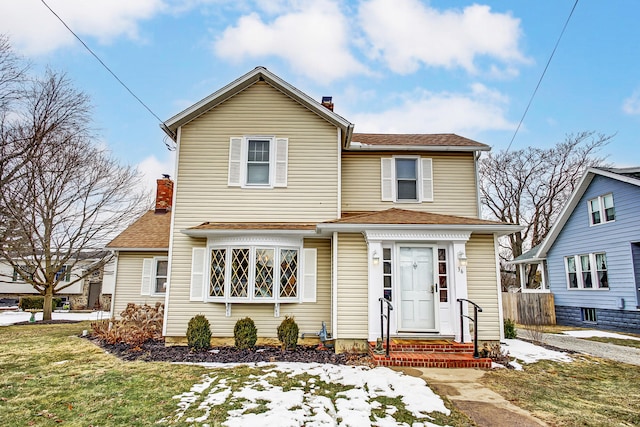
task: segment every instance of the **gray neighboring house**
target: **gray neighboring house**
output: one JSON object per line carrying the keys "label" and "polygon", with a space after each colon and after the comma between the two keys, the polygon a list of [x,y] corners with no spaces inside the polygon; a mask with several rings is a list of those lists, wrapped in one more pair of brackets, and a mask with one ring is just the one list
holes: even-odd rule
{"label": "gray neighboring house", "polygon": [[539,245],[512,261],[523,273],[535,268],[538,272],[535,279],[528,282],[524,276],[520,287],[523,292],[553,292],[555,301],[556,320],[558,324],[640,333],[640,167],[630,168],[591,168],[587,170],[545,240]]}

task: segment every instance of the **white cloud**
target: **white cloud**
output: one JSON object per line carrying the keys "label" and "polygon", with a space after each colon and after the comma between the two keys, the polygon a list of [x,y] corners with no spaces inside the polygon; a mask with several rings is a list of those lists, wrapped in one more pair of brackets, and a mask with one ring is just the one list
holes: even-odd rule
{"label": "white cloud", "polygon": [[479,84],[473,84],[469,93],[434,93],[422,90],[401,96],[402,102],[398,106],[374,113],[354,114],[349,116],[356,125],[355,132],[382,133],[455,133],[471,137],[484,131],[507,130],[515,129],[516,124],[509,121],[505,116],[505,107],[509,100],[502,94]]}
{"label": "white cloud", "polygon": [[[407,74],[417,71],[421,64],[436,67],[461,67],[470,72],[477,72],[476,62],[478,57],[487,56],[508,66],[502,74],[513,74],[514,69],[509,65],[528,61],[520,51],[518,43],[521,34],[520,21],[509,14],[492,13],[489,6],[475,4],[460,10],[451,9],[442,12],[422,3],[418,0],[371,0],[362,3],[359,10],[359,21],[371,44],[369,54],[372,58],[382,58],[390,69],[396,73]],[[489,70],[491,74],[496,74],[496,67],[494,64]]]}
{"label": "white cloud", "polygon": [[[96,38],[102,43],[107,43],[117,37],[124,36],[134,39],[138,38],[138,22],[150,18],[165,8],[163,0],[47,0],[47,4],[80,36],[88,36]],[[9,34],[13,46],[25,55],[35,55],[47,53],[76,42],[74,37],[40,0],[21,0],[17,2],[9,1],[0,2],[0,27],[3,33]]]}
{"label": "white cloud", "polygon": [[139,163],[136,166],[141,175],[140,185],[144,190],[145,192],[149,193],[152,200],[155,198],[156,190],[156,183],[157,179],[162,178],[162,174],[170,174],[175,181],[174,172],[175,152],[168,152],[167,158],[160,160],[153,155],[146,158]]}
{"label": "white cloud", "polygon": [[349,75],[367,73],[366,68],[353,57],[349,49],[349,21],[341,12],[336,2],[329,0],[301,0],[290,3],[289,12],[278,16],[272,22],[264,22],[259,14],[253,13],[241,17],[235,26],[228,27],[214,43],[214,50],[217,55],[225,59],[237,62],[247,59],[258,59],[272,56],[279,57],[289,64],[294,71],[322,83],[327,83]]}
{"label": "white cloud", "polygon": [[625,113],[629,115],[640,115],[640,90],[636,90],[631,96],[624,100],[622,108]]}

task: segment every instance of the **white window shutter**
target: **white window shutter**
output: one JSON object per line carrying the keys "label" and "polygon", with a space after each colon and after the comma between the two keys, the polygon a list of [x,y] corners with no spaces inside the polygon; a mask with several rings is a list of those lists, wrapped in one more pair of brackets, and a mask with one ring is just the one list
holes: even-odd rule
{"label": "white window shutter", "polygon": [[288,152],[288,139],[284,138],[276,138],[275,159],[275,178],[274,187],[286,187],[287,185]]}
{"label": "white window shutter", "polygon": [[151,289],[151,279],[153,267],[153,258],[143,258],[142,276],[141,291],[141,295],[150,295]]}
{"label": "white window shutter", "polygon": [[228,186],[241,186],[242,158],[242,138],[236,137],[230,138],[229,159],[229,163]]}
{"label": "white window shutter", "polygon": [[190,301],[204,301],[204,294],[205,258],[206,248],[192,248],[191,282],[190,285]]}
{"label": "white window shutter", "polygon": [[421,166],[422,188],[422,196],[421,201],[433,201],[433,186],[432,163],[432,158],[420,158]]}
{"label": "white window shutter", "polygon": [[393,201],[393,158],[381,158],[381,201]]}
{"label": "white window shutter", "polygon": [[302,296],[302,302],[316,302],[317,274],[317,248],[303,248],[303,268],[304,270]]}

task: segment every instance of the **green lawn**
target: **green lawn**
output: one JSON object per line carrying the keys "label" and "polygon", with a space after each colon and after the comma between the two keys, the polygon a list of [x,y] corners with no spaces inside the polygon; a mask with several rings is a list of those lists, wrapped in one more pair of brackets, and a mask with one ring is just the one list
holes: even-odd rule
{"label": "green lawn", "polygon": [[523,365],[524,371],[505,370],[494,370],[486,374],[482,379],[483,383],[504,396],[518,406],[522,407],[553,426],[640,426],[640,367],[624,364],[602,359],[573,354],[574,362],[568,363],[541,361],[533,364]]}
{"label": "green lawn", "polygon": [[84,329],[90,329],[89,321],[75,324],[51,325],[36,325],[0,327],[0,410],[2,425],[21,426],[51,426],[55,425],[76,426],[104,425],[123,426],[142,426],[151,425],[163,415],[171,414],[176,408],[176,401],[171,397],[189,389],[207,370],[201,367],[139,362],[124,363],[103,351],[88,341],[76,336]]}

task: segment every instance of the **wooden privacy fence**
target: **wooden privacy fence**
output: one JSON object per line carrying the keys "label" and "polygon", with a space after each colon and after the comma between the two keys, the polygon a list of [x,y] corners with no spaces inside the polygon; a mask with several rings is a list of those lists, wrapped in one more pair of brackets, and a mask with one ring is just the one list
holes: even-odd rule
{"label": "wooden privacy fence", "polygon": [[554,302],[554,297],[552,293],[512,293],[502,292],[502,299],[504,318],[513,320],[517,323],[525,325],[551,325],[556,324],[556,320]]}

